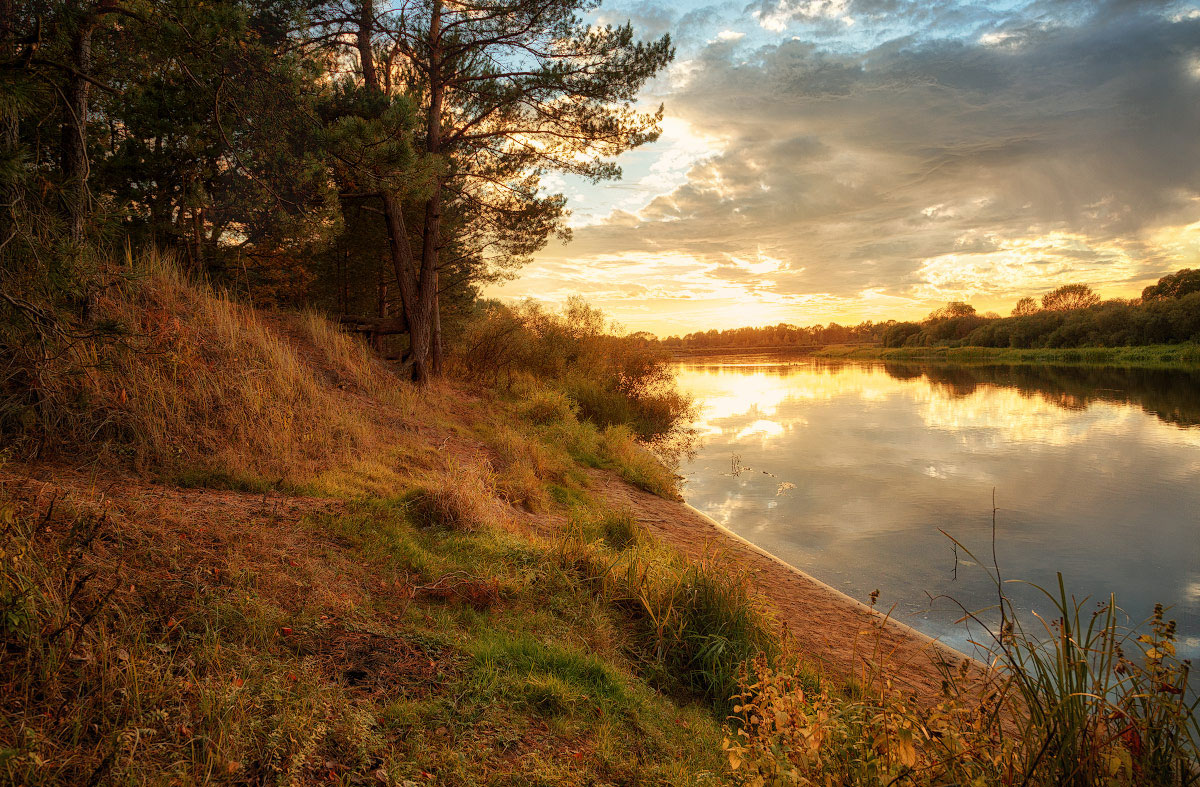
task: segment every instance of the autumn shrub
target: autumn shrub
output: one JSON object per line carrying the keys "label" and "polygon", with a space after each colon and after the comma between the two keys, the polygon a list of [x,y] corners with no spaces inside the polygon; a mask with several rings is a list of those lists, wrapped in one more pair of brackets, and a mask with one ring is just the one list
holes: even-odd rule
{"label": "autumn shrub", "polygon": [[[601,427],[627,426],[639,441],[670,457],[686,450],[690,442],[689,426],[695,413],[691,399],[677,390],[669,355],[659,345],[636,335],[622,335],[603,313],[587,305],[581,298],[572,298],[561,313],[551,312],[533,301],[514,306],[485,302],[465,329],[453,362],[461,375],[479,383],[516,390],[551,386],[570,397],[570,408],[581,417]],[[535,420],[543,415],[532,413]]]}
{"label": "autumn shrub", "polygon": [[540,381],[527,381],[516,389],[518,418],[513,426],[497,425],[486,428],[482,434],[494,451],[493,463],[498,471],[497,488],[508,490],[518,501],[531,498],[529,483],[534,481],[577,484],[587,482],[578,465],[611,470],[633,485],[665,498],[678,498],[678,477],[660,452],[649,446],[624,424],[602,427],[579,415],[576,404],[559,389]]}

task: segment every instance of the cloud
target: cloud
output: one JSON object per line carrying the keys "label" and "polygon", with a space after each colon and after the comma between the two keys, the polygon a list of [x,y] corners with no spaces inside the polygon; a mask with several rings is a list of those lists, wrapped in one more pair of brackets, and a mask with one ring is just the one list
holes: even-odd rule
{"label": "cloud", "polygon": [[[1086,273],[1092,283],[1138,281],[1175,263],[1142,239],[1195,220],[1200,181],[1200,80],[1194,72],[1200,53],[1200,18],[1160,13],[1155,3],[1109,3],[1070,24],[1044,14],[1045,9],[964,37],[931,40],[899,39],[859,52],[838,52],[805,40],[788,40],[748,53],[716,37],[689,62],[687,80],[668,101],[669,114],[724,145],[688,171],[685,182],[637,211],[577,229],[570,257],[668,253],[694,259],[705,276],[785,297],[818,294],[850,299],[867,290],[894,297],[936,297],[940,292],[1002,296],[1053,286],[1066,270]],[[835,12],[866,18],[908,3],[872,2],[807,2],[789,6],[793,15],[827,16]],[[756,275],[733,261],[765,256],[782,261],[777,271]],[[926,6],[922,14],[951,14],[952,4]],[[947,274],[955,266],[971,273]]]}

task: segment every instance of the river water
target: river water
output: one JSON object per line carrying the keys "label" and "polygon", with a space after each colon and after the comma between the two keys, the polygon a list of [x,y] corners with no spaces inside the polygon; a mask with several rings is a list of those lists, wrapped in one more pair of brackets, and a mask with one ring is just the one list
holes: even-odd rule
{"label": "river water", "polygon": [[[1069,593],[1093,603],[1114,593],[1132,623],[1145,618],[1160,601],[1179,624],[1179,657],[1200,657],[1200,373],[1055,367],[995,367],[836,362],[774,356],[727,356],[686,360],[678,365],[679,384],[701,402],[699,451],[683,468],[686,500],[739,535],[858,600],[879,589],[879,606],[904,622],[965,651],[982,634],[955,620],[996,603],[996,587],[985,569],[993,565],[993,493],[995,501],[995,557],[1004,579],[1019,579],[1057,590],[1056,572],[1062,572]],[[1050,614],[1049,602],[1030,585],[1006,582],[1005,589],[1034,628],[1039,624],[1026,613]]]}

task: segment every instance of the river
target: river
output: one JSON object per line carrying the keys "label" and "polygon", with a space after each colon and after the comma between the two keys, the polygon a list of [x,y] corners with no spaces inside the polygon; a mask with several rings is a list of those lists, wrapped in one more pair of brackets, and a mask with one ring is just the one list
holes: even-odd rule
{"label": "river", "polygon": [[[993,493],[995,502],[995,559],[1004,577],[1056,588],[1056,572],[1062,572],[1068,591],[1092,604],[1113,594],[1132,623],[1145,618],[1160,601],[1179,625],[1179,657],[1200,657],[1200,373],[1060,367],[964,366],[820,361],[813,358],[751,355],[688,359],[678,364],[678,383],[702,404],[696,426],[703,443],[683,468],[685,500],[742,537],[863,602],[878,588],[879,606],[906,623],[964,651],[983,634],[957,622],[964,610],[983,610],[996,602],[996,587],[985,569],[993,565]],[[1005,589],[1034,629],[1039,625],[1028,613],[1049,614],[1050,604],[1030,585],[1006,582]]]}

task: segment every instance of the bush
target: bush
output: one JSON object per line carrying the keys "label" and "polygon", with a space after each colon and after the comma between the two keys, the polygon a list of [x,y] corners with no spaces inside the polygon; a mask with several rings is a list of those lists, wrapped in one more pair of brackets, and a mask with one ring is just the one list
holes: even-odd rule
{"label": "bush", "polygon": [[1025,629],[1001,593],[1003,615],[987,657],[994,671],[986,675],[971,675],[969,661],[945,675],[943,701],[930,708],[877,681],[849,700],[809,690],[791,669],[778,669],[761,659],[752,661],[739,675],[740,688],[725,745],[731,767],[750,783],[830,783],[868,785],[1018,784],[1042,787],[1188,785],[1200,782],[1200,698],[1190,697],[1188,662],[1175,659],[1175,625],[1164,619],[1161,606],[1142,629],[1122,627],[1114,598],[1091,608],[1067,595],[1060,576],[1056,592],[1043,591],[1052,611],[1033,631]]}
{"label": "bush", "polygon": [[476,382],[527,394],[526,415],[538,425],[565,420],[569,411],[601,428],[624,426],[661,456],[671,460],[689,451],[693,437],[689,426],[695,415],[693,401],[677,389],[670,357],[665,349],[638,336],[618,336],[603,314],[574,297],[562,313],[551,313],[533,301],[513,307],[493,302],[483,304],[464,332],[460,349],[452,361],[461,375]]}

